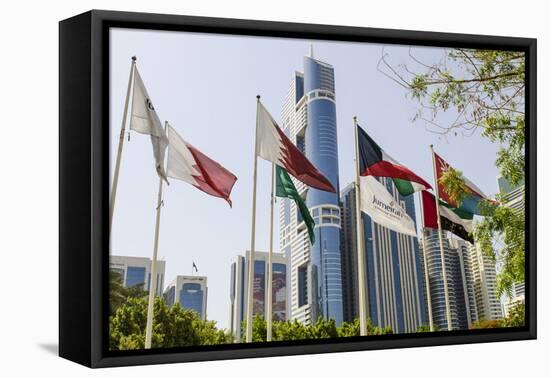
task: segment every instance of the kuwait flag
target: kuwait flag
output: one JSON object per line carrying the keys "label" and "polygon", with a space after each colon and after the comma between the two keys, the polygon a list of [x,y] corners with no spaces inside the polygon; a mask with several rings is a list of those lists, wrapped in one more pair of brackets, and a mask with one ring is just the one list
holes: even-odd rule
{"label": "kuwait flag", "polygon": [[[471,233],[473,229],[472,225],[473,221],[473,214],[462,210],[450,207],[449,205],[440,200],[439,202],[440,206],[439,206],[441,221],[441,226],[443,230],[446,230],[471,243],[474,243]],[[437,213],[435,200],[435,196],[426,191],[422,191],[422,198],[424,221],[424,227],[438,229],[437,217]]]}
{"label": "kuwait flag", "polygon": [[167,176],[181,180],[190,184],[202,191],[213,196],[223,198],[231,205],[230,195],[232,188],[238,178],[215,161],[211,159],[186,141],[169,125],[167,125],[167,135],[169,143],[167,169]]}
{"label": "kuwait flag", "polygon": [[289,198],[294,200],[307,227],[310,240],[312,245],[315,242],[314,229],[315,224],[307,206],[297,190],[293,182],[288,173],[284,169],[277,165],[276,166],[276,197]]}
{"label": "kuwait flag", "polygon": [[335,193],[336,191],[331,183],[305,156],[290,140],[279,127],[272,117],[259,101],[259,119],[257,141],[258,155],[264,159],[284,168],[290,174],[300,181],[309,186],[321,190]]}
{"label": "kuwait flag", "polygon": [[488,198],[475,184],[473,184],[470,180],[463,176],[466,187],[466,193],[460,204],[459,204],[452,200],[445,190],[445,186],[440,182],[441,176],[447,171],[453,168],[438,155],[434,152],[438,187],[440,198],[453,207],[458,208],[470,213],[481,215],[480,210],[478,206],[481,200]]}
{"label": "kuwait flag", "polygon": [[360,169],[360,176],[366,176],[385,177],[392,178],[394,184],[398,191],[402,196],[406,196],[418,191],[432,188],[426,181],[407,168],[391,158],[359,125],[357,126],[359,151]]}

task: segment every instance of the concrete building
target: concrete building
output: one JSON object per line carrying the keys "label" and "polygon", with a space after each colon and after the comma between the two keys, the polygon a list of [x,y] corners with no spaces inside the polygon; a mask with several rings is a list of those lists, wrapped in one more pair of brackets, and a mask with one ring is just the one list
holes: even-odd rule
{"label": "concrete building", "polygon": [[[236,256],[231,262],[230,285],[230,331],[236,337],[236,342],[240,342],[242,321],[246,319],[247,304],[246,297],[246,291],[248,279],[248,267],[250,255],[248,250],[244,256]],[[284,254],[278,253],[273,253],[272,258],[272,308],[273,312],[272,317],[273,321],[279,320],[284,321],[288,319],[287,307],[287,300],[289,287],[287,271],[288,261]],[[263,252],[255,251],[254,256],[253,310],[253,315],[261,315],[265,317],[266,306],[267,272],[267,268],[268,252]]]}
{"label": "concrete building", "polygon": [[[126,287],[140,287],[149,292],[151,281],[151,259],[140,257],[124,256],[110,255],[110,269],[120,274],[123,280],[123,285]],[[158,260],[156,265],[157,269],[157,281],[155,293],[158,297],[162,295],[164,282],[165,268],[165,261]]]}
{"label": "concrete building", "polygon": [[479,320],[495,320],[503,318],[501,302],[497,296],[496,279],[496,272],[495,261],[484,255],[480,249],[473,245],[469,245],[470,262],[472,269],[473,282],[476,296],[476,303]]}
{"label": "concrete building", "polygon": [[310,245],[306,228],[293,201],[289,199],[281,199],[280,224],[280,248],[290,259],[291,293],[290,300],[291,306],[290,317],[306,324],[314,322],[318,317],[333,318],[339,325],[343,319],[343,308],[341,262],[341,219],[340,210],[336,112],[336,102],[334,80],[334,68],[329,64],[316,59],[311,50],[309,55],[303,58],[303,72],[295,72],[282,111],[282,128],[289,138],[330,181],[336,190],[335,194],[307,187],[299,182],[295,181],[298,192],[304,197],[316,223],[315,232],[315,245]]}
{"label": "concrete building", "polygon": [[203,276],[188,276],[178,275],[167,287],[164,292],[164,298],[167,305],[172,305],[179,303],[182,308],[192,310],[198,313],[202,320],[207,320],[207,295],[208,291],[207,284],[207,277]]}

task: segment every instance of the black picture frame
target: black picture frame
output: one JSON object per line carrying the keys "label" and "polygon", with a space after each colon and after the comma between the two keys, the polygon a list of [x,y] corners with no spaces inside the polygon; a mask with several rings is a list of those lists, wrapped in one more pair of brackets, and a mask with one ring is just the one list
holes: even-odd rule
{"label": "black picture frame", "polygon": [[[321,25],[213,18],[93,10],[62,21],[59,25],[59,186],[59,356],[90,367],[102,367],[273,356],[472,343],[536,339],[536,307],[536,78],[537,66],[536,39]],[[525,327],[410,334],[402,334],[307,341],[240,344],[116,352],[107,350],[108,313],[108,266],[109,130],[109,31],[111,27],[174,31],[184,31],[244,35],[429,46],[517,50],[526,52],[526,235],[526,323]]]}

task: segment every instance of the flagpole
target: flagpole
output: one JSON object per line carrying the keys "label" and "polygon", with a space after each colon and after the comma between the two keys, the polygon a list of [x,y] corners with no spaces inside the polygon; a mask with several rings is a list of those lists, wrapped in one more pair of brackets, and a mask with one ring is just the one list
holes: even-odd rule
{"label": "flagpole", "polygon": [[126,126],[127,114],[132,83],[136,62],[136,57],[134,56],[130,59],[132,59],[131,68],[129,76],[126,96],[119,139],[118,148],[114,171],[112,185],[110,200],[109,219],[109,236],[111,231],[116,197],[117,191],[120,168],[121,158],[123,149]]}
{"label": "flagpole", "polygon": [[275,182],[275,165],[276,164],[272,163],[272,169],[271,176],[272,180],[271,185],[270,216],[270,225],[269,244],[268,259],[267,282],[267,299],[266,313],[267,331],[267,335],[266,339],[268,342],[272,340],[272,269],[273,239],[274,208],[275,198],[274,186]]}
{"label": "flagpole", "polygon": [[364,248],[364,230],[360,207],[360,183],[359,185],[360,176],[359,149],[357,123],[357,117],[353,116],[353,122],[355,134],[355,169],[356,173],[355,194],[355,201],[356,229],[357,261],[358,267],[359,305],[360,333],[361,336],[367,336],[367,309],[366,300],[365,267],[365,254],[366,250]]}
{"label": "flagpole", "polygon": [[427,305],[428,309],[428,313],[430,332],[434,332],[434,327],[432,310],[430,286],[428,269],[427,254],[425,238],[424,217],[424,208],[422,196],[422,192],[417,192],[418,194],[420,206],[421,227],[422,233],[422,240],[424,267],[424,271],[426,287]]}
{"label": "flagpole", "polygon": [[452,330],[452,322],[450,309],[450,305],[447,280],[445,259],[442,229],[440,215],[439,198],[439,188],[435,157],[435,153],[433,148],[433,144],[431,144],[430,147],[432,155],[433,169],[434,173],[435,187],[435,196],[436,210],[438,226],[438,232],[440,248],[441,263],[443,280],[446,311],[447,327],[448,331]]}
{"label": "flagpole", "polygon": [[[158,245],[160,225],[160,221],[162,202],[163,182],[163,178],[159,176],[159,182],[157,202],[156,215],[153,256],[151,266],[151,277],[149,289],[147,316],[145,338],[145,349],[150,349],[152,340],[152,326],[154,313],[153,313],[157,282],[157,261]],[[165,122],[165,132],[167,127],[168,122]]]}
{"label": "flagpole", "polygon": [[253,178],[252,216],[251,235],[251,244],[249,260],[248,273],[247,291],[246,338],[246,342],[248,343],[252,342],[252,335],[253,327],[252,329],[253,315],[253,284],[255,243],[255,231],[256,209],[257,170],[258,144],[259,115],[260,95],[257,95],[257,114],[256,119],[255,142]]}

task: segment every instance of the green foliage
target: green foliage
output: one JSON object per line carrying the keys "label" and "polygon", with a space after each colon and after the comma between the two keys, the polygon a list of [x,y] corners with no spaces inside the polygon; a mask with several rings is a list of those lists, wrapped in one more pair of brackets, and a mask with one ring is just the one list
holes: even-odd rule
{"label": "green foliage", "polygon": [[[309,339],[318,339],[360,336],[360,329],[359,320],[357,319],[349,323],[344,322],[338,327],[333,319],[318,318],[314,324],[309,325],[305,325],[296,321],[273,321],[272,337],[272,341],[302,340]],[[255,316],[253,322],[253,342],[265,342],[267,333],[267,324],[265,320],[262,316]],[[369,318],[367,325],[367,335],[380,335],[393,333],[391,327],[382,328],[373,326]],[[246,325],[246,319],[242,324],[242,334],[245,335]]]}
{"label": "green foliage", "polygon": [[[430,330],[430,326],[427,324],[426,324],[418,327],[415,332],[418,333],[422,333],[433,332]],[[439,331],[441,330],[435,323],[434,326],[434,332]]]}
{"label": "green foliage", "polygon": [[517,302],[514,306],[510,308],[509,312],[508,317],[503,320],[503,325],[507,327],[521,327],[525,325],[525,306],[523,302]]}
{"label": "green foliage", "polygon": [[[410,50],[410,56],[415,68],[404,66],[392,67],[383,55],[379,70],[408,90],[411,97],[419,102],[420,108],[414,120],[424,120],[431,131],[444,136],[461,134],[468,137],[477,132],[500,147],[495,160],[495,165],[503,176],[514,186],[524,182],[525,173],[525,56],[524,52],[471,49],[449,49],[443,61],[431,63],[421,62]],[[502,249],[498,252],[504,262],[502,271],[497,278],[499,294],[510,291],[513,283],[524,280],[525,254],[524,214],[502,206],[495,209],[494,204],[484,203],[483,220],[475,225],[474,238],[480,244],[485,255],[495,259],[494,241],[501,238]],[[441,176],[441,181],[452,200],[459,204],[467,191],[461,172],[451,169]],[[450,113],[454,121],[448,123],[448,115],[443,123],[438,122],[440,113]]]}
{"label": "green foliage", "polygon": [[[231,335],[222,330],[218,330],[214,321],[203,321],[196,312],[181,308],[179,304],[172,306],[167,306],[162,298],[155,298],[152,341],[152,348],[163,348],[197,345],[206,345],[232,343],[233,339]],[[147,297],[130,298],[121,306],[117,310],[110,320],[110,350],[143,349],[145,344],[145,329],[147,314]]]}
{"label": "green foliage", "polygon": [[143,289],[143,285],[138,285],[128,288],[124,287],[123,283],[123,279],[119,272],[110,269],[110,292],[109,296],[110,306],[110,316],[113,316],[118,308],[124,304],[128,298],[138,298],[142,297],[147,296],[148,292]]}
{"label": "green foliage", "polygon": [[482,319],[475,322],[471,325],[470,329],[483,329],[496,328],[500,328],[504,327],[503,321],[501,320],[490,320]]}

